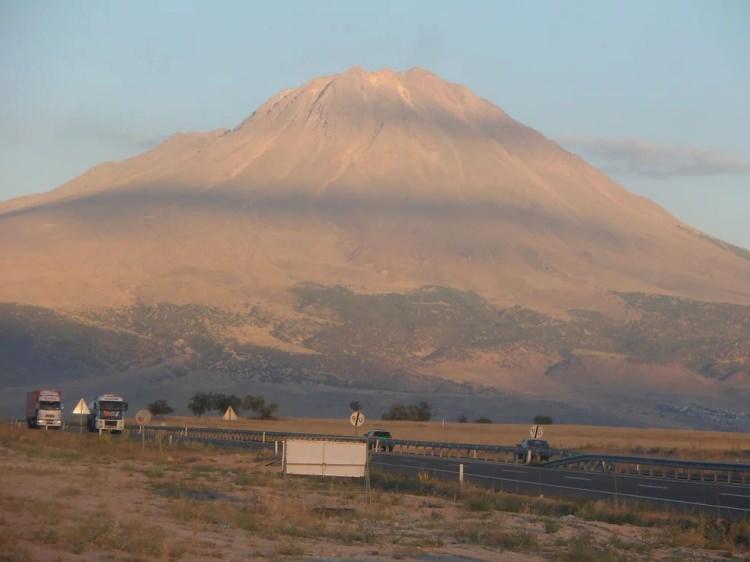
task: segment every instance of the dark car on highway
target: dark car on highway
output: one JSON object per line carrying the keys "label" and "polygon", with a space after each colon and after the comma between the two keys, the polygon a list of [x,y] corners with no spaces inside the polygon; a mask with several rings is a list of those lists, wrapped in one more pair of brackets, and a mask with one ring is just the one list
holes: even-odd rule
{"label": "dark car on highway", "polygon": [[366,435],[368,442],[368,449],[372,449],[382,451],[388,451],[392,452],[394,448],[394,444],[391,442],[392,438],[391,433],[388,431],[380,429],[370,430]]}
{"label": "dark car on highway", "polygon": [[535,461],[544,462],[549,461],[551,454],[551,449],[549,444],[547,441],[538,439],[525,439],[516,445],[515,452],[516,459],[520,461],[525,461],[531,451],[531,460]]}

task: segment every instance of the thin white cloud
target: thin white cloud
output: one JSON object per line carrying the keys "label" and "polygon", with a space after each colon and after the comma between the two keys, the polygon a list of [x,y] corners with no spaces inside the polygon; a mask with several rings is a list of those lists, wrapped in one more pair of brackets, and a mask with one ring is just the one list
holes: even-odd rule
{"label": "thin white cloud", "polygon": [[582,156],[609,173],[617,175],[642,176],[663,179],[682,176],[739,175],[750,175],[750,162],[728,153],[712,149],[674,145],[661,145],[644,140],[631,138],[617,139],[579,137],[558,138],[558,142],[571,151]]}
{"label": "thin white cloud", "polygon": [[106,143],[122,148],[136,150],[147,150],[154,147],[164,140],[164,135],[148,131],[129,130],[99,123],[89,125],[89,127],[82,130],[80,133],[94,139],[98,142]]}

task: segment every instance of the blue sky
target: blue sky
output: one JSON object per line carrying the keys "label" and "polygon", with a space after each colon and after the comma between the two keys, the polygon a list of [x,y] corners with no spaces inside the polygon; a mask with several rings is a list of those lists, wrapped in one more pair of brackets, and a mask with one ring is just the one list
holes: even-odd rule
{"label": "blue sky", "polygon": [[463,83],[521,121],[536,128],[603,168],[627,188],[652,198],[684,220],[716,236],[750,248],[750,32],[750,1],[570,2],[252,2],[127,1],[52,2],[29,0],[0,0],[0,200],[51,189],[101,161],[121,159],[147,149],[174,132],[235,126],[276,91],[359,64],[368,69],[424,67],[452,81]]}

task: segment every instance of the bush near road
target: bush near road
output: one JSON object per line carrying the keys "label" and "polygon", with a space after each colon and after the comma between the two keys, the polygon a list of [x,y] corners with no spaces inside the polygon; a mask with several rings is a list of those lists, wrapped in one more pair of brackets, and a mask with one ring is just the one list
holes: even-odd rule
{"label": "bush near road", "polygon": [[423,421],[429,421],[432,416],[432,406],[427,402],[423,401],[415,405],[393,404],[382,416],[382,420],[400,420]]}

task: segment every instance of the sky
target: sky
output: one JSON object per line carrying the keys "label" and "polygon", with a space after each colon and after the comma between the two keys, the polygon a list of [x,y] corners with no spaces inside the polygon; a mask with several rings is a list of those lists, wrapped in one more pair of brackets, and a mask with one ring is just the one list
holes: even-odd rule
{"label": "sky", "polygon": [[370,70],[424,67],[449,80],[460,83],[604,170],[625,187],[656,201],[678,217],[708,233],[741,246],[750,247],[750,37],[750,1],[701,1],[451,2],[443,1],[313,2],[84,1],[0,0],[0,200],[52,189],[98,163],[126,158],[150,148],[177,131],[197,131],[236,126],[275,92],[359,64]]}

